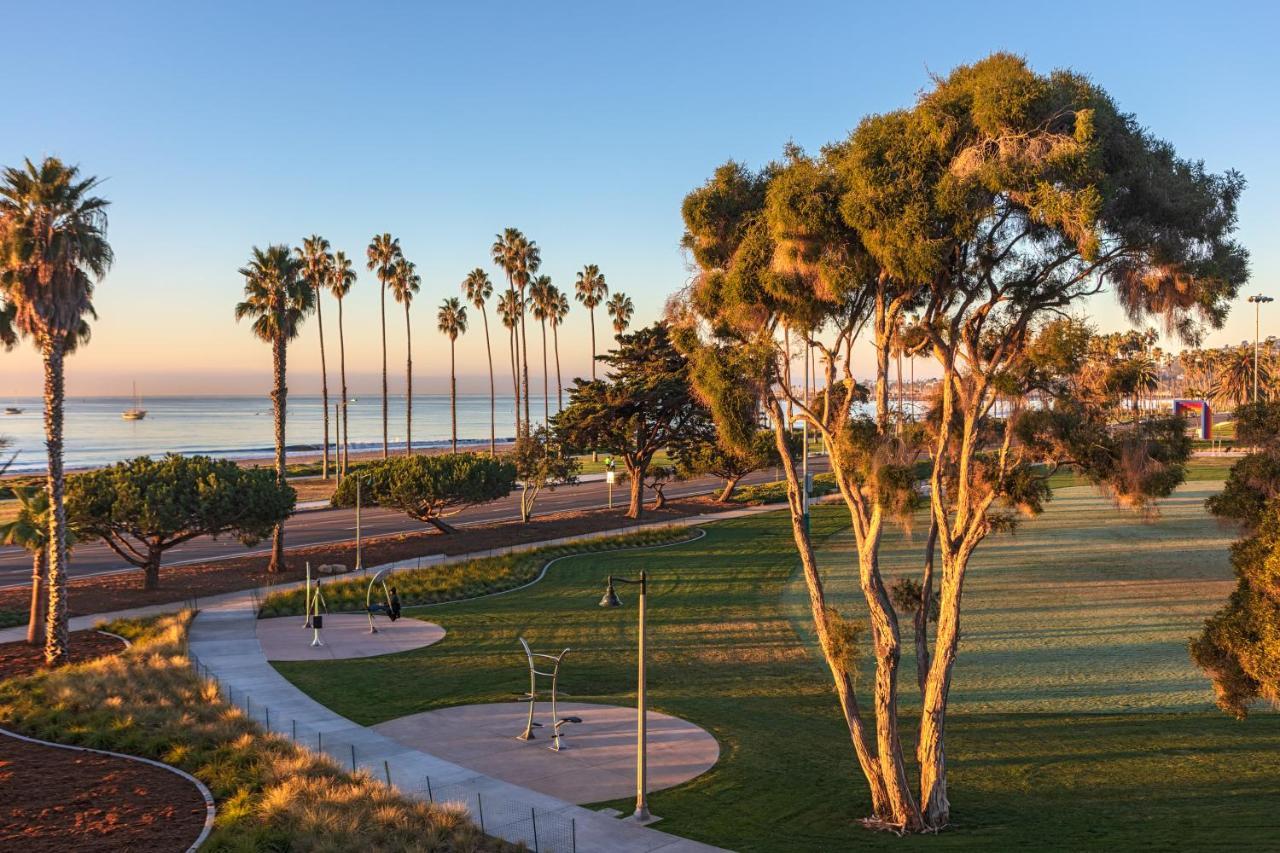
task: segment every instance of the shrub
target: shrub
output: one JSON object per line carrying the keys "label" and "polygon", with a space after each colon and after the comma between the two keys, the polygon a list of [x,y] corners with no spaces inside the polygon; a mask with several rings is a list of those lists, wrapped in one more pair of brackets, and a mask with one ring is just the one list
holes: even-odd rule
{"label": "shrub", "polygon": [[[549,560],[566,555],[653,545],[683,540],[689,536],[685,529],[667,527],[543,548],[495,557],[486,557],[445,565],[434,565],[398,571],[387,583],[394,584],[403,607],[456,601],[515,588],[535,579]],[[369,576],[323,582],[324,601],[331,612],[364,612]],[[303,589],[271,594],[263,603],[259,615],[263,618],[302,614],[304,609]]]}

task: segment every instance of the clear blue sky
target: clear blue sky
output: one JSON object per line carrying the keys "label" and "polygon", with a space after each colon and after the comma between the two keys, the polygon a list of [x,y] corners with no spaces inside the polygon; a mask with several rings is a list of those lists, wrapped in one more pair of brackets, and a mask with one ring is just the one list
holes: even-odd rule
{"label": "clear blue sky", "polygon": [[[688,274],[678,247],[681,197],[728,157],[760,165],[791,139],[811,149],[845,135],[863,115],[907,105],[929,77],[998,49],[1022,53],[1040,71],[1065,66],[1090,74],[1146,125],[1213,169],[1238,168],[1250,181],[1241,209],[1241,236],[1253,253],[1253,290],[1279,291],[1280,180],[1277,40],[1280,18],[1269,3],[1111,3],[1095,4],[901,4],[805,3],[475,4],[430,10],[416,4],[238,3],[10,3],[4,13],[6,101],[0,112],[0,164],[54,153],[106,179],[117,264],[99,291],[94,343],[69,368],[72,394],[125,393],[135,377],[151,393],[263,391],[269,383],[269,353],[231,318],[242,283],[235,272],[253,244],[292,242],[319,232],[360,262],[361,277],[348,303],[349,371],[368,390],[378,366],[376,281],[363,268],[364,248],[373,232],[392,231],[425,276],[414,314],[416,388],[445,392],[448,350],[433,326],[435,307],[473,266],[486,265],[494,232],[514,224],[541,244],[546,271],[564,288],[584,263],[599,263],[613,287],[634,297],[639,322],[651,320]],[[38,390],[38,362],[28,353],[0,356],[0,395]],[[566,373],[586,371],[586,317],[572,313],[561,339]],[[465,388],[479,391],[484,357],[478,317],[459,347]],[[314,390],[318,360],[313,327],[291,356],[293,388]],[[1252,336],[1252,315],[1242,301],[1217,343]],[[403,314],[389,308],[392,370],[403,365]],[[1118,329],[1122,318],[1106,298],[1091,308],[1101,326]],[[1280,331],[1279,309],[1263,333]]]}

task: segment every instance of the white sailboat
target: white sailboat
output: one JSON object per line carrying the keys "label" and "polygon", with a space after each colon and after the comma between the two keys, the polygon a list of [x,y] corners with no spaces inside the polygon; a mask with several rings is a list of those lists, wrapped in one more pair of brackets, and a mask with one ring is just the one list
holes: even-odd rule
{"label": "white sailboat", "polygon": [[133,383],[133,406],[122,412],[121,417],[125,420],[136,421],[145,418],[148,412],[140,406],[140,398],[137,392],[136,383]]}

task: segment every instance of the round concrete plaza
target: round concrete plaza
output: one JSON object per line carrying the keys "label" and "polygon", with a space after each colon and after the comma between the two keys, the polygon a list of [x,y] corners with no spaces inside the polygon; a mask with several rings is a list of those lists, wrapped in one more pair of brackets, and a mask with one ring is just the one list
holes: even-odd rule
{"label": "round concrete plaza", "polygon": [[[466,705],[411,715],[379,724],[373,729],[409,748],[418,749],[489,776],[579,804],[631,797],[636,792],[636,708],[572,702],[557,703],[560,717],[580,716],[582,723],[564,725],[561,751],[550,750],[552,721],[549,702],[538,702],[534,719],[544,726],[535,730],[535,740],[523,741],[515,737],[523,732],[528,710],[526,702]],[[701,775],[715,764],[720,753],[716,739],[702,728],[679,718],[651,711],[648,715],[648,787],[650,791],[673,787]]]}
{"label": "round concrete plaza", "polygon": [[279,661],[332,660],[368,657],[407,651],[427,646],[442,640],[446,632],[438,625],[405,616],[393,623],[384,615],[373,616],[378,633],[370,634],[368,617],[362,613],[336,613],[324,615],[320,635],[324,646],[312,647],[313,631],[303,626],[305,620],[300,615],[257,620],[256,633],[264,655],[268,660]]}

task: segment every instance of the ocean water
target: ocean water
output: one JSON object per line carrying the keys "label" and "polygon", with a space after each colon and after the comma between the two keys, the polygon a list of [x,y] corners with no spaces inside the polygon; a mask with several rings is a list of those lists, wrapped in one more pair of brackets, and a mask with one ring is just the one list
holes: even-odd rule
{"label": "ocean water", "polygon": [[[170,452],[232,458],[271,458],[274,446],[272,407],[268,397],[220,396],[174,396],[142,399],[142,406],[149,414],[141,421],[123,421],[120,413],[133,405],[128,397],[68,397],[65,408],[64,463],[68,469],[95,467],[144,454],[157,455]],[[43,411],[41,398],[0,398],[0,435],[11,440],[3,458],[16,454],[8,473],[40,472],[45,469]],[[318,451],[324,439],[320,395],[289,395],[285,437],[291,451]],[[415,395],[413,407],[413,436],[415,448],[440,447],[450,442],[450,404],[448,395]],[[377,393],[353,398],[348,411],[352,452],[382,447],[381,398]],[[490,433],[490,401],[487,395],[459,395],[457,409],[459,441],[472,445],[487,444]],[[393,449],[405,446],[405,399],[401,396],[389,398],[388,437]],[[509,395],[496,398],[496,432],[500,441],[515,435],[513,398]],[[542,400],[536,394],[529,411],[536,422],[542,417]],[[3,415],[3,407],[23,408],[22,414]],[[330,416],[330,442],[336,442],[334,416]],[[331,411],[338,398],[330,396]]]}

